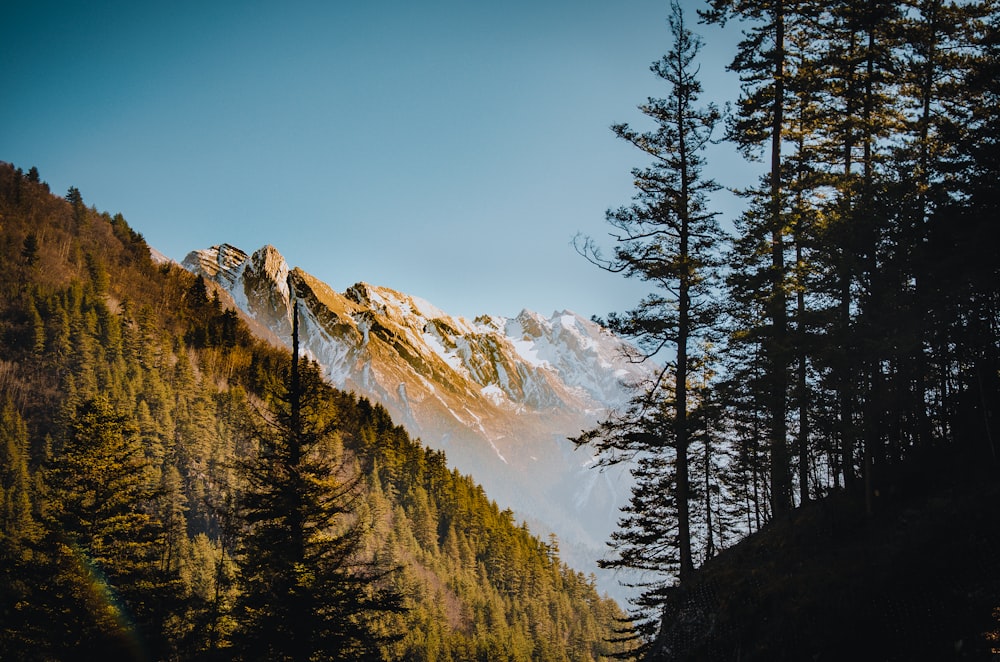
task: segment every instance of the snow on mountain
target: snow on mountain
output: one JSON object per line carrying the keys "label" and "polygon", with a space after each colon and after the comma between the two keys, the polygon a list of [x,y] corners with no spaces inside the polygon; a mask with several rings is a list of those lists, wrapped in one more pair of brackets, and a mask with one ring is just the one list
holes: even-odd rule
{"label": "snow on mountain", "polygon": [[532,364],[553,368],[567,386],[583,389],[592,398],[605,406],[623,405],[629,395],[622,385],[636,382],[648,376],[648,367],[627,360],[635,350],[597,324],[568,311],[557,312],[548,320],[525,309],[517,318],[506,321],[504,330],[524,359]]}
{"label": "snow on mountain", "polygon": [[566,310],[547,318],[526,310],[513,319],[484,315],[472,321],[449,315],[422,299],[360,281],[341,294],[299,268],[291,269],[275,247],[266,246],[250,255],[228,243],[189,253],[182,265],[224,289],[261,335],[290,344],[292,300],[299,300],[302,350],[318,362],[330,383],[383,404],[395,420],[430,447],[445,450],[452,465],[474,477],[498,503],[557,533],[567,549],[586,548],[589,558],[575,560],[592,568],[617,520],[619,506],[627,500],[629,483],[623,471],[600,473],[587,469],[593,460],[589,450],[576,450],[567,439],[594,424],[610,408],[622,404],[629,395],[623,384],[641,380],[650,368],[627,360],[628,345],[598,325]]}

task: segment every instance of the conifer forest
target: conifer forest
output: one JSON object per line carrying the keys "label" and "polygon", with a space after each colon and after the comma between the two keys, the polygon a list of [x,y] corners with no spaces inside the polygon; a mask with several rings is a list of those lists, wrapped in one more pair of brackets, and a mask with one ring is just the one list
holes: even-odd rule
{"label": "conifer forest", "polygon": [[[154,261],[147,241],[121,215],[88,206],[84,191],[52,192],[35,166],[0,163],[0,659],[9,660],[721,660],[991,660],[1000,656],[1000,14],[996,0],[754,0],[673,1],[665,9],[664,55],[653,63],[641,126],[614,124],[613,134],[635,149],[634,195],[606,212],[608,235],[575,237],[580,260],[642,284],[646,295],[594,320],[634,344],[634,360],[660,366],[648,382],[633,384],[629,403],[565,442],[595,450],[600,468],[628,462],[635,482],[601,566],[619,571],[636,596],[626,605],[598,592],[595,578],[563,562],[555,535],[544,539],[393,420],[381,405],[327,385],[317,364],[299,352],[297,321],[290,352],[256,336],[213,284],[168,261]],[[725,26],[740,40],[731,68],[742,82],[735,104],[704,95],[700,27]],[[726,219],[714,205],[729,184],[709,176],[719,143],[759,166],[759,180],[739,191],[739,217]]]}

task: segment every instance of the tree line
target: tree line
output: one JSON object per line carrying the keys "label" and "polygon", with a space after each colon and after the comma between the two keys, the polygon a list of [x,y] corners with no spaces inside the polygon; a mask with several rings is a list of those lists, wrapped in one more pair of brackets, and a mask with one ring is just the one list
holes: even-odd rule
{"label": "tree line", "polygon": [[[650,68],[664,86],[664,95],[639,106],[652,129],[614,125],[614,133],[640,150],[647,164],[632,171],[636,192],[631,203],[606,213],[613,245],[609,255],[593,237],[578,238],[577,250],[601,268],[649,283],[649,293],[632,308],[598,321],[637,341],[636,360],[657,359],[664,367],[651,383],[637,384],[630,404],[575,440],[597,446],[605,463],[631,460],[636,483],[604,564],[633,571],[644,591],[634,606],[640,635],[651,641],[671,592],[717,551],[810,501],[841,491],[863,493],[868,513],[876,512],[903,470],[952,453],[996,464],[999,449],[994,422],[1000,407],[1000,255],[997,244],[999,12],[993,0],[880,2],[791,0],[708,0],[697,13],[702,23],[741,26],[742,39],[729,69],[741,77],[740,97],[731,109],[701,101],[700,39],[677,1],[670,6],[671,50]],[[722,230],[711,196],[721,185],[708,177],[707,145],[722,139],[762,168],[758,183],[737,192],[745,204],[730,233]]]}

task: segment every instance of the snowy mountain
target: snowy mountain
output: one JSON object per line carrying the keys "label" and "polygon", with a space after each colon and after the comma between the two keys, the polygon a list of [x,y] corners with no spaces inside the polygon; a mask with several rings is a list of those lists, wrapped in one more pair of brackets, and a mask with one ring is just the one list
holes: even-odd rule
{"label": "snowy mountain", "polygon": [[[623,358],[627,345],[608,331],[566,310],[547,318],[526,310],[514,318],[482,316],[472,321],[450,316],[424,300],[385,288],[358,282],[341,294],[299,268],[291,269],[275,247],[266,246],[250,255],[228,244],[190,252],[182,265],[221,287],[261,335],[290,344],[292,300],[299,300],[302,350],[321,364],[330,383],[383,404],[395,420],[429,447],[445,450],[450,463],[463,473],[471,474],[501,506],[511,508],[534,527],[552,530],[560,537],[565,559],[590,572],[618,518],[618,507],[627,499],[629,483],[623,471],[599,472],[587,469],[594,459],[587,449],[576,450],[567,438],[592,425],[609,408],[623,403],[629,396],[622,384],[643,378],[647,369]],[[573,549],[586,550],[573,559]]]}

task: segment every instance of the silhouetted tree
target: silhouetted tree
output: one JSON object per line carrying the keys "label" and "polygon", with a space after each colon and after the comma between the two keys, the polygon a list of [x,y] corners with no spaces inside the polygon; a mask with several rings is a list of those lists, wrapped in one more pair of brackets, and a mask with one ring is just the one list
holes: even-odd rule
{"label": "silhouetted tree", "polygon": [[[616,135],[643,151],[653,164],[632,170],[637,190],[633,204],[607,213],[616,245],[613,258],[605,259],[597,243],[588,238],[577,242],[578,251],[601,268],[649,283],[653,289],[635,308],[623,314],[612,313],[604,323],[613,330],[634,339],[643,352],[635,360],[666,359],[664,367],[652,383],[640,385],[628,408],[575,440],[579,443],[593,442],[609,463],[621,457],[637,458],[635,492],[611,544],[618,554],[605,565],[650,570],[660,574],[654,586],[675,573],[682,583],[694,570],[691,533],[689,449],[696,432],[690,413],[694,406],[689,380],[709,357],[699,352],[717,324],[719,310],[713,298],[718,255],[715,248],[722,235],[706,196],[719,186],[702,175],[705,148],[721,115],[714,105],[697,106],[702,89],[695,61],[703,42],[685,27],[683,9],[674,1],[668,23],[674,40],[670,52],[650,68],[668,87],[668,97],[650,100],[639,108],[657,124],[654,130],[639,133],[624,123],[612,127]],[[648,594],[640,606],[646,607],[660,599]]]}
{"label": "silhouetted tree", "polygon": [[383,568],[362,557],[365,522],[356,518],[359,480],[344,464],[337,430],[336,411],[316,365],[299,357],[297,302],[293,314],[293,357],[283,393],[252,428],[260,449],[243,471],[248,487],[242,498],[240,516],[245,527],[238,557],[241,592],[235,611],[239,627],[234,642],[245,659],[292,660],[328,659],[335,660],[380,659],[388,637],[375,628],[378,616],[402,610],[400,597],[386,581],[392,569]]}

